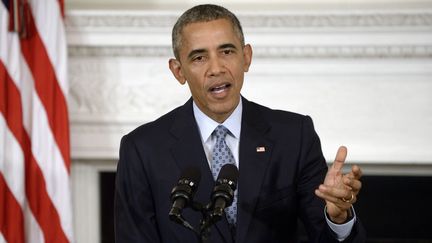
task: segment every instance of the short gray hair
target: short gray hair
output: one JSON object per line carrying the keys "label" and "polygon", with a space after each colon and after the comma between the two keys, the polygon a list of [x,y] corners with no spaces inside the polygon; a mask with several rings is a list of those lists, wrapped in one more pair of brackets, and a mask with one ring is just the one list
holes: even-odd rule
{"label": "short gray hair", "polygon": [[182,38],[181,34],[185,26],[192,23],[205,22],[221,19],[225,19],[231,22],[233,29],[239,38],[243,47],[245,43],[243,32],[240,22],[236,16],[231,12],[227,9],[221,6],[210,4],[204,4],[202,5],[198,5],[189,9],[181,15],[175,24],[172,31],[172,46],[175,58],[179,60],[179,49],[182,44]]}

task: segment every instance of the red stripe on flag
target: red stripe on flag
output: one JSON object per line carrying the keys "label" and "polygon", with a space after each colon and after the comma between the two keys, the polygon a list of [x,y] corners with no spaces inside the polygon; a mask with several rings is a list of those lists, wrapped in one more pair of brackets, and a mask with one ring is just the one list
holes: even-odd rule
{"label": "red stripe on flag", "polygon": [[58,243],[68,242],[67,238],[61,227],[60,219],[59,215],[52,202],[46,190],[46,184],[42,172],[31,151],[31,141],[23,126],[22,113],[22,107],[20,93],[15,84],[8,74],[4,65],[0,61],[0,77],[7,77],[0,79],[0,94],[7,99],[0,99],[0,111],[4,114],[7,123],[10,130],[17,140],[23,150],[25,163],[25,185],[27,199],[31,210],[32,211],[42,230],[46,242],[60,242]]}
{"label": "red stripe on flag", "polygon": [[[25,39],[21,39],[21,49],[35,80],[35,88],[46,111],[50,127],[53,133],[56,142],[59,148],[68,171],[70,174],[70,158],[69,135],[68,114],[66,100],[57,80],[54,70],[44,45],[37,31],[34,31],[33,35]],[[36,29],[32,15],[31,14],[30,29]]]}
{"label": "red stripe on flag", "polygon": [[0,231],[3,235],[7,243],[8,242],[24,242],[24,229],[23,214],[21,208],[19,204],[8,187],[1,172],[0,175],[0,200],[1,204],[0,211]]}

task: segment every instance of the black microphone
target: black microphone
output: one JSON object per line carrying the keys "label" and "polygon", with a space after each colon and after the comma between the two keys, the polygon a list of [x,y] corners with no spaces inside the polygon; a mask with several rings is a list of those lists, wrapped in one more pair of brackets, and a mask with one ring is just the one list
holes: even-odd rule
{"label": "black microphone", "polygon": [[182,172],[180,177],[176,186],[172,189],[170,197],[172,204],[172,206],[169,212],[169,218],[177,223],[184,224],[185,222],[181,214],[183,208],[189,206],[195,193],[201,178],[200,170],[195,167],[191,167]]}
{"label": "black microphone", "polygon": [[218,176],[214,189],[211,196],[213,210],[210,214],[211,221],[215,222],[221,219],[223,215],[224,209],[232,204],[234,196],[234,191],[236,190],[237,184],[238,174],[238,170],[236,166],[232,164],[225,164],[221,169]]}

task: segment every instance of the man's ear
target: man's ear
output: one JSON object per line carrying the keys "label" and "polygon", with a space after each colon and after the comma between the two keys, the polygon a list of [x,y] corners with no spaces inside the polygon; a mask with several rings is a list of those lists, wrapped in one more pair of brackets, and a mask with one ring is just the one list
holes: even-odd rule
{"label": "man's ear", "polygon": [[177,59],[171,58],[169,61],[169,67],[171,71],[180,84],[184,85],[186,83],[186,79],[183,74],[181,68],[181,64]]}
{"label": "man's ear", "polygon": [[243,49],[244,61],[244,72],[248,72],[250,65],[251,65],[252,57],[253,51],[252,53],[252,48],[250,44],[246,44]]}

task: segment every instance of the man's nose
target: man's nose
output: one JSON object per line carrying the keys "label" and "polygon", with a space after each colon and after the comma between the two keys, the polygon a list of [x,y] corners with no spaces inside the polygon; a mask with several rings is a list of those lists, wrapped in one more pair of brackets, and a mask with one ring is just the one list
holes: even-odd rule
{"label": "man's nose", "polygon": [[209,66],[208,74],[212,76],[218,75],[224,72],[225,66],[224,62],[217,57],[215,57],[210,59]]}

